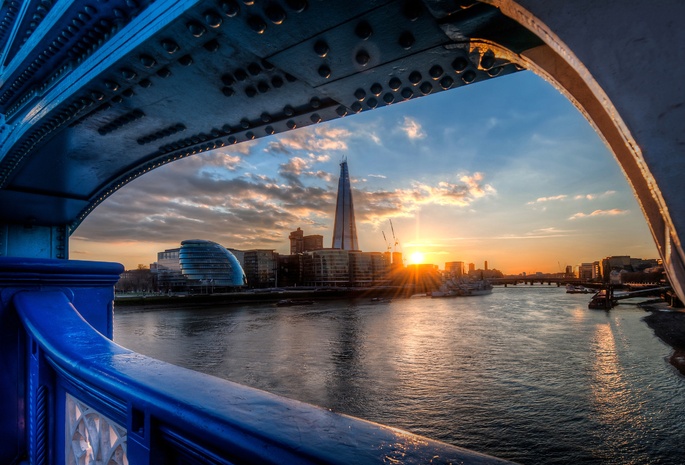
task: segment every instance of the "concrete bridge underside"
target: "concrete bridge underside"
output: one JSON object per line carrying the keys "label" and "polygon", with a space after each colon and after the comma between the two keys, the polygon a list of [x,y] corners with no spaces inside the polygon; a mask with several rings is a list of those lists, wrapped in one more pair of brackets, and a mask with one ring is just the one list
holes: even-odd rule
{"label": "concrete bridge underside", "polygon": [[684,96],[685,58],[685,3],[678,0],[654,2],[624,0],[556,2],[541,0],[452,0],[368,1],[273,0],[268,2],[227,0],[179,1],[125,0],[95,1],[5,0],[0,7],[0,256],[68,258],[68,236],[99,203],[130,181],[159,166],[190,155],[452,89],[526,69],[541,75],[564,93],[585,115],[610,147],[634,191],[680,299],[685,300],[685,257],[681,239],[685,237],[685,199],[679,186],[685,170]]}

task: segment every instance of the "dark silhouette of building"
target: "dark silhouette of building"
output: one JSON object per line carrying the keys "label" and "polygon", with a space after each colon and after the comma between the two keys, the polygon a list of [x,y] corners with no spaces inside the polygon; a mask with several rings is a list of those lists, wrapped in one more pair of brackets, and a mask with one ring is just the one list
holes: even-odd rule
{"label": "dark silhouette of building", "polygon": [[323,249],[323,235],[311,235],[305,236],[303,230],[298,227],[296,231],[291,232],[289,236],[290,244],[290,254],[293,255],[315,250]]}

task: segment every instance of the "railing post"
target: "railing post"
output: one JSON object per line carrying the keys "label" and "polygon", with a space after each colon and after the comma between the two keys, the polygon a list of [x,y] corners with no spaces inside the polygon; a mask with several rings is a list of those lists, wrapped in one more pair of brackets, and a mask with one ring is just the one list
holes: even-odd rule
{"label": "railing post", "polygon": [[[49,458],[54,456],[55,435],[64,430],[64,412],[58,412],[58,406],[65,404],[56,397],[55,375],[47,364],[38,344],[24,332],[15,310],[13,300],[16,295],[26,291],[60,291],[73,304],[78,307],[82,315],[91,325],[108,338],[112,336],[114,286],[124,268],[118,264],[48,259],[38,259],[0,256],[0,366],[2,370],[0,378],[0,425],[1,436],[0,447],[0,463],[11,463],[27,460],[32,464],[49,463]],[[53,331],[61,331],[58,326]],[[50,315],[46,313],[45,318],[49,319]]]}

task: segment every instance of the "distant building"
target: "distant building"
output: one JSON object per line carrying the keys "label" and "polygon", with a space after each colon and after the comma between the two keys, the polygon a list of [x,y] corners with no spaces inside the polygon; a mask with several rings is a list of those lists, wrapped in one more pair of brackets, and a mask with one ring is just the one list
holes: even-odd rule
{"label": "distant building", "polygon": [[157,283],[158,289],[165,292],[183,290],[186,286],[186,278],[182,275],[179,259],[180,248],[168,249],[162,252],[158,252],[156,266],[150,268],[155,270],[157,277]]}
{"label": "distant building", "polygon": [[452,262],[445,262],[445,271],[446,275],[452,277],[456,278],[460,278],[464,276],[464,262],[460,261],[456,261]]}
{"label": "distant building", "polygon": [[304,231],[298,227],[296,231],[291,232],[289,236],[290,244],[290,253],[291,255],[303,253],[309,251],[321,249],[323,248],[323,235],[304,235]]}
{"label": "distant building", "polygon": [[580,263],[578,270],[578,277],[581,281],[588,282],[594,280],[596,277],[594,270],[594,266],[593,263]]}
{"label": "distant building", "polygon": [[340,249],[323,249],[303,254],[303,280],[305,285],[314,286],[348,286],[350,282],[349,251]]}
{"label": "distant building", "polygon": [[473,263],[469,263],[468,266],[468,273],[470,274],[475,271],[475,264]]}
{"label": "distant building", "polygon": [[382,252],[371,252],[349,251],[349,264],[350,274],[349,279],[350,285],[360,287],[369,287],[387,282],[387,276],[389,267]]}
{"label": "distant building", "polygon": [[243,264],[249,288],[261,288],[276,287],[276,275],[278,263],[278,255],[273,249],[256,249],[252,250],[247,250],[243,251],[244,255],[244,259]]}
{"label": "distant building", "polygon": [[359,250],[351,187],[347,163],[346,159],[340,163],[340,174],[338,187],[332,244],[332,249],[355,250]]}
{"label": "distant building", "polygon": [[178,254],[181,271],[187,282],[188,288],[213,289],[220,288],[241,287],[247,284],[245,274],[239,262],[233,254],[221,245],[210,241],[197,239],[183,241]]}

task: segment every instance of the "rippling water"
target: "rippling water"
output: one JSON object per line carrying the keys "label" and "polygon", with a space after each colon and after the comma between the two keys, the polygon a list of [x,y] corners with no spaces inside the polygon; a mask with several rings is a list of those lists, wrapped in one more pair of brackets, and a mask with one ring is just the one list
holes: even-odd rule
{"label": "rippling water", "polygon": [[622,305],[610,312],[587,310],[588,295],[566,294],[563,289],[547,286],[496,288],[490,296],[448,299],[407,299],[378,304],[367,301],[327,302],[310,306],[279,308],[272,305],[206,309],[173,309],[141,312],[123,309],[115,311],[115,342],[143,354],[237,382],[521,463],[648,463],[679,464],[685,461],[685,379],[666,362],[672,350],[657,339],[641,319],[646,313],[634,306]]}

